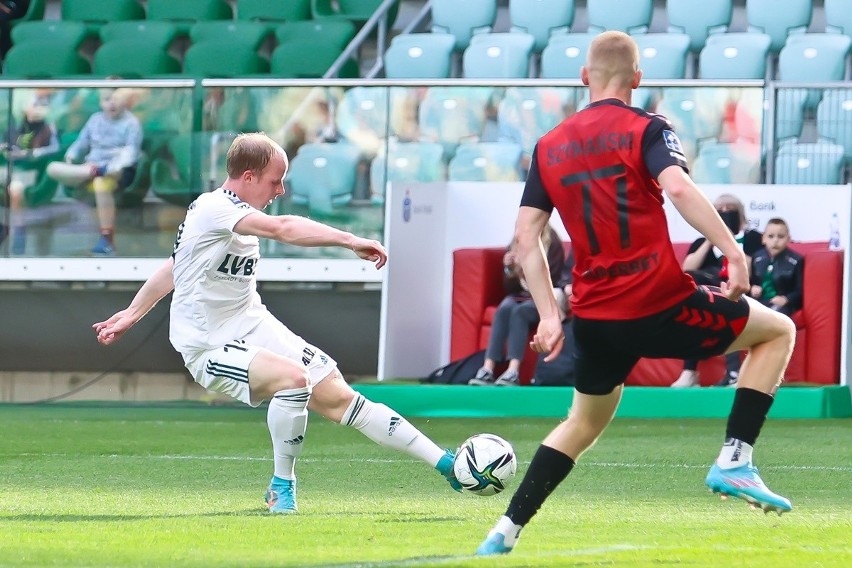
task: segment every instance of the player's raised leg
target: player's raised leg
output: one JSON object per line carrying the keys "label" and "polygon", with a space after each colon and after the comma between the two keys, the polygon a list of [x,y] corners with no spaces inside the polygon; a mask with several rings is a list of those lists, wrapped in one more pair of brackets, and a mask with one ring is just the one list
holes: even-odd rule
{"label": "player's raised leg", "polygon": [[274,472],[265,496],[266,503],[270,511],[276,513],[297,513],[295,462],[302,450],[308,417],[307,406],[312,392],[307,368],[286,358],[261,348],[248,367],[253,400],[270,399],[267,415],[267,422],[272,441],[274,464]]}
{"label": "player's raised leg", "polygon": [[431,465],[445,477],[455,491],[461,491],[461,486],[455,478],[453,471],[454,453],[450,450],[445,450],[436,445],[431,439],[417,429],[400,414],[384,404],[372,402],[352,389],[345,381],[337,369],[316,385],[308,408],[333,421],[356,429],[373,441],[385,447],[404,452]]}
{"label": "player's raised leg", "polygon": [[725,442],[717,459],[707,475],[706,483],[713,492],[738,497],[766,511],[774,510],[780,513],[791,510],[792,506],[789,500],[770,491],[763,482],[752,462],[753,447],[758,437],[774,399],[774,394],[783,379],[783,375],[792,352],[795,338],[795,327],[791,319],[748,298],[750,310],[748,322],[742,332],[731,346],[730,351],[746,348],[750,350],[741,368],[733,405],[727,423]]}
{"label": "player's raised leg", "polygon": [[512,550],[520,536],[521,531],[537,512],[552,492],[568,475],[583,452],[592,446],[612,419],[620,401],[623,388],[620,384],[610,394],[592,395],[575,392],[568,418],[553,429],[538,448],[523,479],[513,495],[507,510],[477,549],[477,555],[506,554]]}

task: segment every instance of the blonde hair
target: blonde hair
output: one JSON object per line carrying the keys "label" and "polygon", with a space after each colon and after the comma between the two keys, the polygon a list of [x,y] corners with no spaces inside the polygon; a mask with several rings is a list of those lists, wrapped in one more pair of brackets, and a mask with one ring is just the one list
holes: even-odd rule
{"label": "blonde hair", "polygon": [[628,34],[618,31],[607,31],[596,36],[592,41],[589,47],[585,66],[590,76],[596,84],[607,85],[613,82],[617,82],[623,87],[631,87],[635,72],[639,69],[639,49],[635,41]]}
{"label": "blonde hair", "polygon": [[226,161],[226,167],[229,178],[237,180],[246,170],[255,173],[260,173],[266,168],[276,152],[281,154],[287,162],[286,154],[279,144],[262,132],[244,133],[237,136],[228,149]]}

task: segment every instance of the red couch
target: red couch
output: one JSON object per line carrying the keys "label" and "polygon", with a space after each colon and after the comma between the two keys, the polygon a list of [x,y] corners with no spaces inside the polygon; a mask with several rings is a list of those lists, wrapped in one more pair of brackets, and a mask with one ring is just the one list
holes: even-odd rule
{"label": "red couch", "polygon": [[[788,383],[836,384],[839,379],[843,252],[829,251],[825,242],[807,243],[793,243],[790,247],[805,255],[804,289],[803,308],[792,316],[797,328],[795,348],[784,379]],[[450,359],[456,360],[486,347],[496,307],[505,295],[501,275],[504,247],[459,249],[453,252],[453,278]],[[678,376],[682,368],[683,360],[667,359],[642,359],[636,366],[627,381],[628,385],[669,386]],[[720,356],[699,363],[698,369],[702,385],[712,385],[725,374],[724,358]],[[521,383],[528,384],[535,368],[536,356],[529,348],[521,366]],[[674,248],[681,258],[687,253],[688,243],[677,243]],[[566,253],[571,244],[566,243]]]}

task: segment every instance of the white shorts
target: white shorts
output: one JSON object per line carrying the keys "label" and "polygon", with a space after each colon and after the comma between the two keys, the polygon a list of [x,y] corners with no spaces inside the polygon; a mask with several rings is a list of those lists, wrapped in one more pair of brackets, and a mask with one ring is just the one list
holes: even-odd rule
{"label": "white shorts", "polygon": [[196,382],[209,390],[230,396],[251,406],[258,406],[263,400],[251,397],[248,371],[250,363],[261,349],[265,349],[299,363],[307,369],[310,381],[312,386],[317,384],[336,369],[337,363],[322,351],[295,334],[270,314],[256,327],[249,333],[222,346],[211,350],[194,353],[189,357],[185,357],[186,366]]}

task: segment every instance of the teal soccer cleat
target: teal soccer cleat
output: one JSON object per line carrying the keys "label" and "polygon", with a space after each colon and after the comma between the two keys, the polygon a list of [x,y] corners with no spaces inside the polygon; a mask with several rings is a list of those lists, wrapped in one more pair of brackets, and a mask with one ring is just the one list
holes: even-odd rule
{"label": "teal soccer cleat", "polygon": [[503,554],[508,554],[513,548],[505,545],[505,536],[498,532],[492,531],[484,541],[479,546],[476,551],[476,556],[489,556]]}
{"label": "teal soccer cleat", "polygon": [[729,469],[722,469],[715,463],[711,468],[706,479],[706,484],[713,493],[719,493],[723,496],[733,496],[747,501],[754,507],[760,507],[765,512],[776,511],[779,515],[792,509],[791,501],[770,491],[761,478],[756,467],[749,463],[740,467]]}
{"label": "teal soccer cleat", "polygon": [[297,513],[298,510],[295,498],[296,490],[296,484],[295,480],[286,480],[273,476],[265,495],[265,500],[269,511],[273,513],[286,514]]}
{"label": "teal soccer cleat", "polygon": [[451,450],[447,449],[445,453],[436,464],[435,469],[444,476],[454,490],[458,492],[462,492],[462,487],[460,483],[456,478],[453,470],[453,466],[455,458],[455,453]]}

